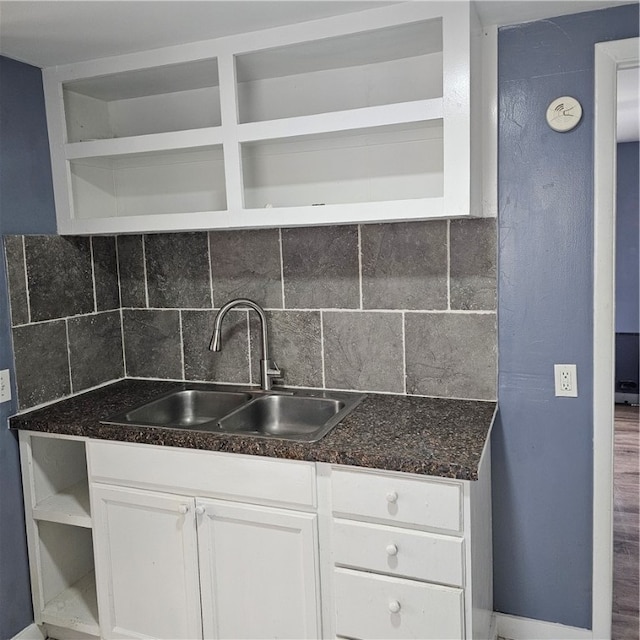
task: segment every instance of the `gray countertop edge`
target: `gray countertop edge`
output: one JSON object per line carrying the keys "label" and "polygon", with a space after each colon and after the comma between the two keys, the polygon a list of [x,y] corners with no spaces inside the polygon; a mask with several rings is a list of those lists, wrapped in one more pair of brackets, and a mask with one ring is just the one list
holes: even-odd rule
{"label": "gray countertop edge", "polygon": [[[172,390],[204,385],[197,383],[126,379],[10,417],[10,428],[15,429],[152,445],[179,447],[314,462],[320,462],[465,480],[477,480],[480,466],[487,446],[497,407],[495,402],[378,394],[368,394],[359,406],[326,436],[316,443],[303,443],[271,438],[205,433],[195,431],[149,427],[138,427],[101,424],[101,420]],[[224,389],[227,385],[206,385]]]}

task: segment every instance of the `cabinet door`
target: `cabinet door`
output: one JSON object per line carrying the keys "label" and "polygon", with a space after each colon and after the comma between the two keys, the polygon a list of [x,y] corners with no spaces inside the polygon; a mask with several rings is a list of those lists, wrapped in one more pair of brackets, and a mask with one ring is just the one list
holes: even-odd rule
{"label": "cabinet door", "polygon": [[197,501],[200,563],[204,638],[321,638],[320,629],[316,515],[271,508],[212,500],[208,501]]}
{"label": "cabinet door", "polygon": [[159,493],[94,485],[92,495],[95,522],[94,541],[101,634],[103,638],[148,638],[173,640],[202,638],[200,611],[196,530],[193,499]]}

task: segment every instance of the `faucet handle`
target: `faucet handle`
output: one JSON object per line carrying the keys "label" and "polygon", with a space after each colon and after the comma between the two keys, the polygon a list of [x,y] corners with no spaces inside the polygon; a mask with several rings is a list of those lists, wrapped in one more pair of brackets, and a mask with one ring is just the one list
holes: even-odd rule
{"label": "faucet handle", "polygon": [[277,364],[274,360],[268,360],[267,363],[267,374],[272,377],[280,378],[283,377],[283,373],[280,369]]}

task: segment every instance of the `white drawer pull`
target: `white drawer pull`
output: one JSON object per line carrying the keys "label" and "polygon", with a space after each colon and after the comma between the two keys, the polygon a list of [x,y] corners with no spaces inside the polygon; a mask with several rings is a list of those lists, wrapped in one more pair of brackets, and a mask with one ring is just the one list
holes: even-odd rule
{"label": "white drawer pull", "polygon": [[396,503],[398,499],[398,495],[396,491],[391,491],[386,494],[386,498],[389,503]]}
{"label": "white drawer pull", "polygon": [[393,556],[397,555],[398,551],[398,548],[396,544],[392,543],[388,545],[387,544],[386,551],[389,556]]}
{"label": "white drawer pull", "polygon": [[184,514],[183,515],[188,513],[189,509],[187,505],[182,504],[182,505],[179,506],[178,510],[180,514]]}
{"label": "white drawer pull", "polygon": [[393,613],[397,613],[400,611],[401,607],[400,603],[396,600],[394,600],[389,602],[388,607],[390,612]]}
{"label": "white drawer pull", "polygon": [[195,513],[198,515],[203,515],[205,512],[205,507],[201,505],[197,505],[195,509]]}

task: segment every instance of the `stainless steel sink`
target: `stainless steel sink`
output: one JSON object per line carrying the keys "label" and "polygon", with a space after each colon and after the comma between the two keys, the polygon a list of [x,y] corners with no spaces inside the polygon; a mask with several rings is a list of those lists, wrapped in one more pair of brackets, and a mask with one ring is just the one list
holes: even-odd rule
{"label": "stainless steel sink", "polygon": [[247,435],[267,436],[305,441],[315,441],[321,438],[346,415],[344,402],[337,399],[297,396],[269,395],[257,398],[223,418],[219,422],[220,431],[227,433],[241,433]]}
{"label": "stainless steel sink", "polygon": [[360,394],[337,392],[270,392],[266,394],[256,391],[252,392],[199,389],[179,390],[113,416],[101,422],[108,424],[160,427],[213,433],[276,438],[306,442],[315,442],[324,436],[353,410],[365,396]]}
{"label": "stainless steel sink", "polygon": [[211,430],[217,429],[217,420],[250,400],[252,396],[248,393],[189,389],[175,392],[128,411],[116,415],[102,422],[113,424],[129,424],[187,429],[203,429],[205,425],[209,425]]}

